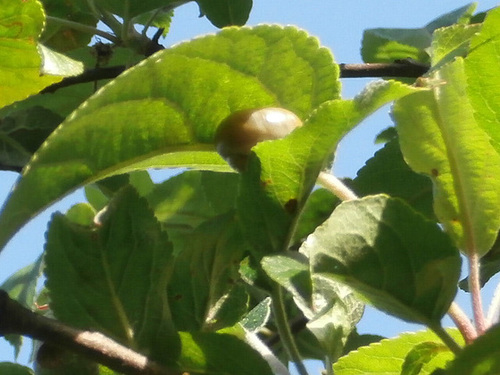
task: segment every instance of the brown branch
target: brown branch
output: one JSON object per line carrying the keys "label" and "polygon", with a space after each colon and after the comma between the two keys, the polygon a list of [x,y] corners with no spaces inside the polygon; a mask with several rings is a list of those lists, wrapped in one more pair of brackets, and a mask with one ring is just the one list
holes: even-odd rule
{"label": "brown branch", "polygon": [[[429,66],[416,62],[403,60],[402,62],[388,63],[352,64],[339,64],[341,78],[384,77],[398,77],[417,78],[428,72]],[[43,94],[52,93],[61,88],[77,84],[92,82],[105,79],[111,79],[115,78],[125,70],[125,66],[121,65],[119,66],[106,67],[91,69],[86,71],[78,76],[65,78],[62,81],[47,87],[40,92]]]}
{"label": "brown branch", "polygon": [[429,70],[429,66],[411,61],[404,60],[400,62],[390,63],[349,64],[339,64],[340,70],[340,78],[382,77],[418,78]]}
{"label": "brown branch", "polygon": [[53,319],[50,319],[34,313],[10,298],[5,291],[0,290],[0,335],[15,334],[27,336],[83,355],[87,358],[100,363],[114,370],[127,375],[179,375],[180,372],[169,370],[150,360],[146,357],[120,344],[98,332],[78,330]]}

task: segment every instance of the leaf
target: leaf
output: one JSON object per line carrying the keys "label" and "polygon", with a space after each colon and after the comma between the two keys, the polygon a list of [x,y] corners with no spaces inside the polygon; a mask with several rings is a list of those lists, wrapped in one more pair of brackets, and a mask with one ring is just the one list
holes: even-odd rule
{"label": "leaf", "polygon": [[[405,333],[395,338],[383,340],[365,347],[360,348],[339,359],[333,366],[336,375],[354,375],[360,373],[374,375],[400,375],[406,357],[416,346],[422,343],[434,343],[434,345],[442,345],[442,343],[436,335],[430,331],[422,331],[414,333]],[[424,364],[420,374],[424,375],[431,374],[435,369],[444,367],[454,356],[452,352],[448,351],[441,351],[432,360]],[[459,342],[463,342],[460,333],[456,330],[447,330],[453,338]]]}
{"label": "leaf", "polygon": [[430,49],[431,63],[434,69],[452,61],[457,57],[464,57],[469,53],[471,40],[481,29],[482,25],[479,24],[467,25],[460,24],[436,30],[434,33]]}
{"label": "leaf", "polygon": [[13,111],[7,116],[0,119],[0,164],[13,167],[23,167],[28,162],[32,155],[40,146],[50,133],[62,122],[63,118],[55,113],[40,106],[34,106],[25,110]]}
{"label": "leaf", "polygon": [[393,115],[396,122],[402,151],[406,161],[414,171],[431,177],[434,187],[434,210],[439,220],[461,250],[467,253],[485,254],[492,246],[500,226],[500,217],[497,212],[500,207],[500,156],[491,144],[489,136],[476,122],[473,109],[467,97],[463,60],[459,59],[435,72],[429,84],[433,91],[418,93],[399,100],[394,106]]}
{"label": "leaf", "polygon": [[377,308],[407,321],[436,326],[448,309],[456,294],[461,261],[459,254],[447,235],[442,232],[435,224],[414,211],[401,200],[379,195],[342,203],[333,213],[332,216],[309,237],[303,245],[303,251],[310,254],[312,274],[339,281],[348,285],[361,295],[365,300]]}
{"label": "leaf", "polygon": [[233,25],[243,26],[248,19],[252,6],[252,0],[197,0],[200,7],[201,14],[205,15],[209,19],[211,23],[220,28]]}
{"label": "leaf", "polygon": [[248,297],[244,287],[241,283],[238,271],[239,265],[247,248],[246,243],[242,242],[241,234],[238,224],[234,219],[234,212],[225,215],[217,216],[200,225],[190,236],[184,249],[175,259],[172,276],[168,285],[168,292],[170,305],[174,322],[178,330],[185,331],[213,331],[236,324],[247,310]]}
{"label": "leaf", "polygon": [[334,100],[326,102],[313,112],[302,126],[283,139],[258,143],[252,150],[256,153],[250,156],[248,168],[242,175],[241,186],[237,203],[239,217],[241,218],[246,238],[252,245],[252,254],[258,260],[269,254],[286,250],[295,221],[302,210],[306,199],[314,186],[318,175],[328,162],[341,138],[362,120],[379,107],[395,99],[408,94],[418,89],[393,81],[379,81],[370,85],[358,96],[353,100]]}
{"label": "leaf", "polygon": [[271,314],[271,297],[266,297],[261,301],[251,310],[248,313],[240,322],[241,326],[246,330],[250,332],[258,332],[261,328],[265,326],[269,319]]}
{"label": "leaf", "polygon": [[405,200],[414,209],[432,220],[435,217],[432,206],[432,184],[429,178],[416,173],[408,166],[404,160],[399,147],[399,141],[396,139],[390,141],[370,159],[366,163],[357,173],[357,177],[353,181],[352,185],[355,192],[360,196],[372,195],[382,193]]}
{"label": "leaf", "polygon": [[270,105],[280,105],[291,109],[303,116],[325,100],[339,96],[338,67],[334,65],[328,51],[319,47],[317,40],[292,27],[262,26],[253,28],[228,28],[217,35],[198,39],[159,53],[123,74],[87,101],[55,131],[33,158],[4,207],[0,221],[0,245],[5,243],[22,225],[40,210],[77,187],[113,175],[139,169],[170,166],[175,167],[188,165],[198,168],[215,168],[228,170],[227,166],[216,153],[212,143],[215,130],[222,119],[235,110]]}
{"label": "leaf", "polygon": [[443,352],[447,352],[450,350],[443,343],[429,342],[423,342],[414,346],[407,355],[403,364],[402,367],[401,375],[416,375],[421,374],[422,369],[424,365],[428,363],[434,358],[438,355]]}
{"label": "leaf", "polygon": [[35,373],[29,368],[15,363],[5,362],[0,362],[0,372],[4,375],[32,375]]}
{"label": "leaf", "polygon": [[[15,300],[27,308],[32,309],[34,305],[37,285],[44,264],[41,256],[35,262],[23,268],[11,275],[8,279],[4,281],[0,288],[8,293],[10,298]],[[4,337],[14,348],[14,352],[16,359],[19,354],[22,344],[22,336],[18,335],[7,335]]]}
{"label": "leaf", "polygon": [[500,58],[498,51],[500,44],[500,36],[498,30],[498,26],[500,22],[500,9],[496,8],[488,12],[480,33],[473,38],[470,45],[470,52],[468,56],[465,60],[465,71],[467,84],[466,88],[471,107],[473,108],[474,117],[477,123],[488,135],[491,143],[498,153],[500,151],[500,128],[498,119],[500,115],[500,81],[499,77],[500,73],[500,68],[499,64]]}
{"label": "leaf", "polygon": [[267,362],[254,350],[244,342],[233,335],[201,332],[180,332],[180,337],[182,345],[182,349],[178,367],[184,372],[200,374],[254,375],[256,374],[263,375],[271,375],[273,374]]}
{"label": "leaf", "polygon": [[60,81],[63,77],[51,76],[40,76],[41,67],[43,63],[37,49],[36,41],[43,27],[44,17],[43,9],[38,1],[34,0],[25,1],[21,0],[0,0],[0,108],[35,93],[54,82]]}
{"label": "leaf", "polygon": [[125,344],[140,350],[146,350],[153,359],[163,363],[171,363],[175,358],[177,349],[176,336],[172,330],[166,290],[171,260],[171,249],[167,239],[146,203],[130,186],[120,191],[110,203],[99,227],[83,227],[72,222],[61,214],[54,214],[47,234],[46,255],[46,284],[50,292],[51,306],[57,318],[76,327],[98,330]]}
{"label": "leaf", "polygon": [[263,270],[267,273],[268,276],[291,293],[297,306],[309,319],[315,314],[311,311],[312,289],[312,284],[308,261],[302,254],[294,252],[289,252],[283,255],[275,255],[264,257],[261,262]]}
{"label": "leaf", "polygon": [[[58,51],[62,52],[87,46],[91,42],[92,34],[88,32],[79,31],[74,28],[64,26],[49,18],[41,37],[41,42],[45,45]],[[98,20],[91,12],[84,0],[74,0],[70,1],[60,0],[43,0],[44,10],[48,16],[64,19],[91,27],[96,27]]]}
{"label": "leaf", "polygon": [[381,62],[390,63],[400,59],[410,59],[424,63],[429,63],[429,57],[425,49],[431,45],[432,35],[436,29],[452,25],[457,23],[461,24],[468,23],[469,20],[476,7],[476,4],[469,4],[442,16],[421,28],[411,29],[390,29],[384,28],[370,29],[365,31],[363,37],[361,53],[364,62]]}

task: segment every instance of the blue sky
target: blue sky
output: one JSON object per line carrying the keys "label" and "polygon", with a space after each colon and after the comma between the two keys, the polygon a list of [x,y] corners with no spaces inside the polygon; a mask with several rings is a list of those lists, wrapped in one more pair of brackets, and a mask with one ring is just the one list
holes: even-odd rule
{"label": "blue sky", "polygon": [[[420,27],[442,14],[467,4],[467,1],[447,0],[421,0],[417,1],[383,0],[353,0],[349,1],[329,0],[254,0],[254,6],[248,25],[254,25],[264,23],[288,24],[297,26],[306,30],[312,35],[317,36],[322,44],[331,50],[337,62],[348,63],[361,62],[360,49],[363,29],[381,27],[407,28]],[[0,284],[12,273],[23,266],[30,264],[43,249],[45,227],[51,215],[56,210],[64,211],[73,204],[84,199],[81,190],[51,207],[21,230],[0,255]],[[334,172],[339,176],[355,176],[356,172],[376,150],[373,141],[376,134],[391,124],[388,114],[390,107],[385,107],[369,118],[344,139],[337,150]],[[190,3],[177,10],[169,35],[163,42],[166,46],[204,34],[218,31],[205,19],[197,17],[199,13],[196,4]],[[405,330],[411,330],[415,328],[369,309],[360,326],[361,332],[374,333],[391,336]],[[370,79],[345,79],[343,83],[343,92],[345,97],[354,97]],[[1,172],[0,201],[4,200],[18,175],[11,172]],[[13,360],[12,349],[0,338],[0,361]],[[478,1],[478,10],[486,10],[497,5],[496,0]],[[460,296],[460,304],[467,310],[468,301],[465,296]],[[165,178],[166,173],[155,173],[155,179]],[[28,354],[26,350],[20,358],[21,362],[25,362]]]}

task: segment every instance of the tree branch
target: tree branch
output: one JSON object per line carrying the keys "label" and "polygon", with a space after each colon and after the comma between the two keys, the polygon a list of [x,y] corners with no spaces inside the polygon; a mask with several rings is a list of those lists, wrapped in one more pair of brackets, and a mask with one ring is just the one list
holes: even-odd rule
{"label": "tree branch", "polygon": [[118,343],[98,332],[80,330],[70,327],[59,322],[34,313],[10,298],[6,291],[0,290],[0,335],[13,334],[28,336],[83,355],[87,358],[100,363],[114,370],[127,375],[179,375],[180,372],[169,370],[151,361],[147,357],[132,350]]}
{"label": "tree branch", "polygon": [[429,70],[429,66],[410,60],[402,60],[392,63],[379,63],[357,64],[339,64],[340,70],[340,77],[344,78],[382,77],[418,78]]}
{"label": "tree branch", "polygon": [[[418,78],[427,72],[429,67],[420,63],[408,61],[405,62],[368,64],[339,64],[341,78],[386,77],[395,77]],[[42,94],[54,92],[61,88],[77,84],[92,82],[105,79],[111,79],[115,78],[127,68],[123,65],[118,66],[105,67],[86,70],[85,72],[78,76],[65,78],[62,81],[47,87],[41,91]],[[152,42],[152,51],[155,52],[159,50],[158,45]]]}

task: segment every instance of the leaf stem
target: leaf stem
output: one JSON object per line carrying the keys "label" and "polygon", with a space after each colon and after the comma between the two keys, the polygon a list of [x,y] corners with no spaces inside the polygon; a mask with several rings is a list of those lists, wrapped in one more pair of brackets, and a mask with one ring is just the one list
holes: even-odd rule
{"label": "leaf stem", "polygon": [[350,189],[340,180],[332,174],[327,172],[322,171],[319,175],[317,180],[322,186],[330,191],[340,199],[343,201],[353,200],[358,198],[356,194]]}
{"label": "leaf stem", "polygon": [[469,284],[469,288],[471,295],[474,320],[478,336],[479,335],[483,334],[486,329],[486,323],[483,309],[481,296],[480,273],[480,265],[478,253],[474,251],[470,251],[468,256],[469,266],[469,276],[468,280]]}
{"label": "leaf stem", "polygon": [[456,355],[460,353],[462,349],[457,343],[449,334],[440,324],[436,324],[438,325],[433,325],[428,327],[448,346],[448,348]]}
{"label": "leaf stem", "polygon": [[276,284],[272,294],[272,307],[276,325],[284,347],[290,359],[295,365],[299,374],[300,375],[308,375],[308,373],[303,362],[288,324],[288,320],[286,314],[283,297],[283,288]]}
{"label": "leaf stem", "polygon": [[455,324],[460,331],[466,343],[469,344],[477,337],[477,333],[476,329],[472,323],[469,318],[465,313],[459,306],[459,305],[454,302],[452,302],[448,311],[448,314]]}
{"label": "leaf stem", "polygon": [[46,16],[47,20],[58,24],[62,26],[65,26],[75,30],[87,33],[94,35],[98,35],[109,40],[114,43],[119,43],[120,40],[115,36],[109,33],[91,26],[72,21],[51,16]]}

